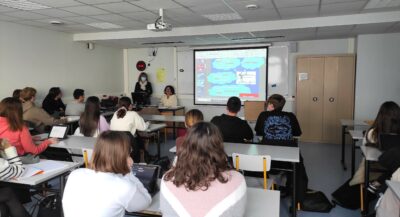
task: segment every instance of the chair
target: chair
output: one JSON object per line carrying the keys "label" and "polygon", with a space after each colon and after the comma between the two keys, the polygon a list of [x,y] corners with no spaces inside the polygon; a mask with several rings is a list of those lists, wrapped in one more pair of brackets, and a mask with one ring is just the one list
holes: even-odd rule
{"label": "chair", "polygon": [[[234,153],[233,152],[232,157],[233,164],[237,171],[242,170],[246,171],[259,172],[263,172],[263,187],[265,190],[268,189],[274,189],[273,184],[271,179],[270,181],[270,186],[268,183],[267,175],[267,171],[269,171],[271,167],[271,156],[267,155],[248,155],[242,154]],[[261,179],[251,177],[246,177],[246,182],[249,187],[250,182],[251,184],[255,180],[257,181]]]}

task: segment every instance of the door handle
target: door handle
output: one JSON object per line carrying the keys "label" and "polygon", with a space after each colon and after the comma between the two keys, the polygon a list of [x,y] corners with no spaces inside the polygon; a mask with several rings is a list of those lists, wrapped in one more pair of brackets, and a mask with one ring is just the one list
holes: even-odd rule
{"label": "door handle", "polygon": [[313,97],[312,99],[315,103],[316,101],[317,103],[318,99],[317,97]]}
{"label": "door handle", "polygon": [[329,100],[329,102],[334,102],[335,99],[332,97],[330,97]]}

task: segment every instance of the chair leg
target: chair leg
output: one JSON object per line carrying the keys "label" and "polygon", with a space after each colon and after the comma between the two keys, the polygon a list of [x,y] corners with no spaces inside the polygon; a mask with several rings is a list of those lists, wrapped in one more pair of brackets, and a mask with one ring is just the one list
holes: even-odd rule
{"label": "chair leg", "polygon": [[363,189],[363,184],[360,184],[360,207],[361,211],[364,211],[364,200],[363,199],[364,197],[363,192],[364,194]]}

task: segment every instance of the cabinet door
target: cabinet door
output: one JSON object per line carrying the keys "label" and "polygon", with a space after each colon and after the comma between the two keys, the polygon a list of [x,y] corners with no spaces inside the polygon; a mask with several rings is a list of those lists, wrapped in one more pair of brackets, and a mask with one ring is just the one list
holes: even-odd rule
{"label": "cabinet door", "polygon": [[340,139],[340,125],[338,117],[338,102],[338,89],[340,89],[338,78],[339,74],[339,61],[340,57],[326,57],[325,60],[324,86],[324,96],[323,103],[324,107],[323,118],[323,135],[322,141],[328,143],[339,143]]}
{"label": "cabinet door", "polygon": [[[342,119],[354,119],[354,106],[355,98],[354,100],[355,94],[355,56],[344,56],[339,58],[339,62],[338,87],[337,95],[338,99],[337,102],[339,106],[337,111],[338,123]],[[340,130],[340,124],[338,128]]]}
{"label": "cabinet door", "polygon": [[321,141],[322,137],[322,129],[323,107],[322,99],[323,95],[323,86],[324,64],[324,58],[318,57],[302,57],[297,59],[297,95],[296,106],[297,104],[296,113],[303,133],[301,137],[301,141]]}

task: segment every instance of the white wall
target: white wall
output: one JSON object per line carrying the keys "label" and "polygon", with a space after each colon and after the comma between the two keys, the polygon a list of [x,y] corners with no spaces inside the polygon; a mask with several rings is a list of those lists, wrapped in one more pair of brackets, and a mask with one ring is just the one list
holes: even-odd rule
{"label": "white wall", "polygon": [[38,103],[41,103],[41,99],[47,94],[49,88],[53,86],[59,86],[62,90],[64,94],[64,101],[68,101],[72,99],[72,93],[75,88],[80,88],[85,89],[86,96],[104,94],[119,94],[123,92],[123,54],[122,49],[113,48],[96,45],[94,50],[88,50],[85,43],[73,42],[71,33],[69,34],[47,30],[5,22],[0,22],[0,99],[11,95],[13,90],[17,88],[22,88],[26,86],[32,86],[38,90]]}
{"label": "white wall", "polygon": [[[298,44],[296,53],[289,53],[289,95],[285,109],[287,111],[295,111],[295,98],[291,97],[296,95],[296,57],[299,55],[324,54],[335,54],[354,53],[354,47],[355,41],[352,37],[348,39],[313,40],[307,41],[299,41]],[[152,103],[157,104],[158,102],[158,98],[162,95],[165,85],[169,84],[180,87],[176,83],[181,72],[177,72],[178,67],[177,64],[177,54],[182,48],[159,48],[157,57],[151,62],[151,66],[147,71],[150,76],[150,80],[153,84],[154,90]],[[138,60],[148,60],[148,49],[128,49],[128,54],[127,58],[128,64],[128,72],[127,77],[129,78],[128,87],[129,91],[133,90],[133,86],[137,80],[138,73],[135,67]],[[187,111],[188,109],[197,108],[203,111],[206,120],[210,120],[213,116],[221,114],[225,112],[225,106],[198,106],[193,104],[193,95],[180,94],[178,89],[176,91],[178,95],[179,104],[185,106]],[[165,67],[168,77],[166,82],[161,83],[156,81],[156,70],[161,67]],[[274,43],[274,45],[282,45],[287,43]],[[241,110],[238,116],[244,116]],[[185,81],[193,84],[192,80]]]}
{"label": "white wall", "polygon": [[362,35],[358,36],[357,53],[358,55],[357,62],[355,110],[355,118],[362,120],[375,118],[381,104],[386,101],[394,101],[400,105],[400,33],[395,33],[393,34],[384,34]]}

